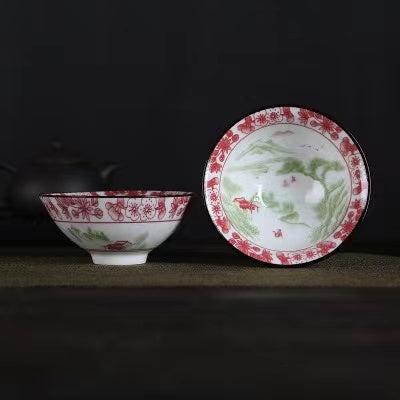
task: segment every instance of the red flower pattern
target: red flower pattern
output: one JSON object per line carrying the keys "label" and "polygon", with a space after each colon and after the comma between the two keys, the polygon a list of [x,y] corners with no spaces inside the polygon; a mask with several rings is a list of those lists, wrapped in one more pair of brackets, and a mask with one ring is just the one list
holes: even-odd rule
{"label": "red flower pattern", "polygon": [[166,207],[165,200],[166,199],[162,198],[158,200],[158,204],[156,208],[156,209],[158,213],[158,219],[160,220],[164,218],[166,214]]}
{"label": "red flower pattern", "polygon": [[322,133],[328,133],[333,141],[339,139],[339,134],[342,130],[340,127],[331,120],[324,116],[314,113],[314,118],[310,123],[311,127],[315,127],[320,129]]}
{"label": "red flower pattern", "polygon": [[61,216],[61,215],[58,209],[51,200],[52,199],[47,198],[43,198],[43,203],[45,207],[49,213],[53,218],[60,218]]}
{"label": "red flower pattern", "polygon": [[[181,217],[190,199],[190,196],[181,196],[179,192],[131,191],[120,191],[116,192],[103,192],[107,197],[114,193],[116,197],[115,199],[110,199],[99,194],[88,192],[86,196],[74,197],[66,195],[65,197],[59,196],[50,197],[42,195],[41,199],[48,213],[57,221],[92,221],[98,219],[109,219],[116,222],[128,221],[164,220],[167,212],[169,212],[170,219],[177,220]],[[134,193],[138,196],[155,196],[159,195],[169,197],[137,197],[127,198],[127,193]]]}
{"label": "red flower pattern", "polygon": [[218,143],[210,158],[210,172],[219,172],[222,168],[222,164],[225,160],[226,154],[230,152],[232,144],[238,141],[240,135],[234,134],[230,129]]}
{"label": "red flower pattern", "polygon": [[65,198],[61,197],[56,197],[57,206],[61,209],[62,214],[69,220],[73,219],[80,219],[90,221],[92,216],[100,220],[103,216],[103,212],[98,206],[98,198],[74,197]]}
{"label": "red flower pattern", "polygon": [[124,211],[126,207],[124,198],[119,198],[115,203],[109,202],[106,203],[105,206],[107,210],[110,217],[115,221],[122,221],[124,218],[123,209]]}
{"label": "red flower pattern", "polygon": [[260,125],[264,125],[266,124],[268,120],[267,121],[267,116],[265,112],[259,112],[261,113],[256,113],[255,119],[255,123],[259,126]]}
{"label": "red flower pattern", "polygon": [[223,233],[227,234],[229,232],[230,228],[230,224],[227,218],[225,217],[221,217],[223,218],[217,218],[216,221],[217,226],[221,229]]}
{"label": "red flower pattern", "polygon": [[254,120],[252,116],[249,116],[244,119],[243,123],[238,124],[238,130],[243,133],[248,134],[252,133],[255,129]]}
{"label": "red flower pattern", "polygon": [[316,114],[312,111],[307,109],[300,109],[298,113],[299,122],[304,125],[307,125],[310,119],[314,117],[315,115]]}
{"label": "red flower pattern", "polygon": [[169,213],[169,217],[171,218],[182,215],[189,201],[189,197],[175,197],[171,203],[171,207]]}
{"label": "red flower pattern", "polygon": [[327,254],[331,251],[336,248],[336,243],[332,241],[322,241],[316,245],[317,248],[319,253],[322,255],[326,255]]}

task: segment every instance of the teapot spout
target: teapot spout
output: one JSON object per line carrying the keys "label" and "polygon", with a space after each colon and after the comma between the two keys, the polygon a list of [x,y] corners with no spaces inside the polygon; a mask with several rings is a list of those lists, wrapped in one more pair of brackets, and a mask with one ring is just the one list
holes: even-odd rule
{"label": "teapot spout", "polygon": [[108,182],[115,171],[119,170],[121,168],[120,165],[116,164],[107,164],[101,168],[100,175],[102,179],[106,182]]}

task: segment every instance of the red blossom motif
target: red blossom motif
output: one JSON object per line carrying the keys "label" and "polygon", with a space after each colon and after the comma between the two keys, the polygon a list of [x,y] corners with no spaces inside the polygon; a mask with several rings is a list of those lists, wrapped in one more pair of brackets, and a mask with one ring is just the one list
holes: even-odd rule
{"label": "red blossom motif", "polygon": [[[219,149],[223,154],[229,152],[231,149],[231,142],[228,136],[226,136],[222,138],[218,144]],[[222,159],[221,161],[223,161]]]}
{"label": "red blossom motif", "polygon": [[260,255],[257,256],[257,259],[264,262],[271,263],[273,260],[272,253],[269,251],[265,249],[263,249]]}
{"label": "red blossom motif", "polygon": [[210,164],[210,172],[214,173],[218,173],[222,169],[222,165],[220,164],[216,161],[215,161]]}
{"label": "red blossom motif", "polygon": [[287,122],[293,122],[294,120],[294,116],[290,109],[290,107],[283,107],[282,111],[282,115],[285,117]]}
{"label": "red blossom motif", "polygon": [[59,218],[61,217],[60,213],[58,209],[49,198],[44,197],[43,196],[42,201],[45,207],[49,213],[53,218]]}
{"label": "red blossom motif", "polygon": [[351,233],[351,232],[354,228],[356,223],[355,221],[349,218],[350,219],[345,220],[341,225],[343,230],[347,235]]}
{"label": "red blossom motif", "polygon": [[301,261],[303,257],[304,256],[300,253],[297,253],[293,255],[293,259],[296,261]]}
{"label": "red blossom motif", "polygon": [[214,192],[210,194],[210,200],[214,202],[218,200],[218,197],[216,193]]}
{"label": "red blossom motif", "polygon": [[347,136],[343,138],[340,145],[340,151],[342,154],[345,157],[350,154],[355,154],[353,153],[357,152],[357,146],[353,143],[350,140]]}
{"label": "red blossom motif", "polygon": [[318,252],[322,255],[326,255],[327,254],[336,247],[336,243],[332,241],[323,241],[319,243],[315,246],[318,248]]}
{"label": "red blossom motif", "polygon": [[252,116],[247,116],[244,120],[244,122],[237,125],[239,131],[246,134],[252,133],[255,129],[254,122],[254,120]]}
{"label": "red blossom motif", "polygon": [[357,156],[355,156],[351,158],[351,166],[354,168],[358,167],[360,164],[360,158]]}
{"label": "red blossom motif", "polygon": [[209,189],[214,190],[217,185],[218,187],[219,183],[219,178],[217,177],[215,177],[211,179],[207,182],[207,189]]}
{"label": "red blossom motif", "polygon": [[212,211],[215,215],[219,215],[221,212],[221,208],[219,204],[214,204],[212,207]]}
{"label": "red blossom motif", "polygon": [[124,218],[123,210],[126,208],[124,198],[120,198],[114,203],[110,202],[106,202],[105,206],[107,210],[110,217],[115,221],[122,221]]}
{"label": "red blossom motif", "polygon": [[248,255],[249,255],[251,247],[250,243],[246,240],[241,239],[237,239],[236,242],[236,248],[242,252]]}
{"label": "red blossom motif", "polygon": [[173,217],[182,215],[189,201],[189,197],[175,197],[171,203],[171,207],[169,213],[169,218],[173,218]]}
{"label": "red blossom motif", "polygon": [[360,199],[358,199],[354,200],[351,204],[351,208],[358,210],[362,209],[362,203]]}
{"label": "red blossom motif", "polygon": [[162,219],[165,217],[166,213],[166,209],[165,200],[164,198],[160,198],[159,200],[158,198],[158,204],[156,208],[156,209],[158,213],[158,219]]}
{"label": "red blossom motif", "polygon": [[265,112],[267,116],[268,123],[272,125],[282,121],[283,117],[283,112],[282,108],[278,107],[273,107],[275,108],[270,108],[266,110],[265,111]]}
{"label": "red blossom motif", "polygon": [[305,253],[306,258],[308,259],[312,259],[315,255],[314,251],[312,250],[306,250]]}
{"label": "red blossom motif", "polygon": [[255,123],[258,125],[263,125],[267,124],[267,116],[265,112],[259,112],[261,113],[257,113],[255,117]]}
{"label": "red blossom motif", "polygon": [[324,133],[328,133],[330,136],[332,140],[337,140],[339,137],[338,133],[339,134],[342,130],[338,125],[326,117],[316,113],[314,113],[314,119],[309,123],[313,127],[320,128],[321,132]]}
{"label": "red blossom motif", "polygon": [[90,217],[93,216],[99,219],[103,218],[103,212],[98,206],[98,199],[94,198],[76,197],[77,198],[69,197],[57,197],[56,200],[57,204],[61,210],[63,215],[68,219],[72,219],[72,217],[76,219],[82,219],[87,221],[91,221]]}
{"label": "red blossom motif", "polygon": [[156,199],[150,198],[142,198],[142,203],[139,209],[139,212],[142,220],[149,220],[155,217],[156,211],[157,202]]}
{"label": "red blossom motif", "polygon": [[230,224],[226,217],[218,217],[216,220],[216,222],[217,226],[221,229],[223,233],[227,234],[229,232],[230,228]]}
{"label": "red blossom motif", "polygon": [[69,211],[69,208],[72,204],[72,198],[68,197],[56,197],[56,201],[58,206],[61,210],[62,213],[67,219],[71,220],[73,218],[72,217]]}
{"label": "red blossom motif", "polygon": [[315,114],[314,112],[307,109],[303,109],[301,108],[298,113],[299,121],[301,124],[305,125],[310,121],[308,120],[312,118],[316,115]]}
{"label": "red blossom motif", "polygon": [[[104,215],[108,216],[112,221],[121,222],[125,220],[130,221],[140,221],[152,220],[156,217],[159,220],[163,220],[168,210],[172,219],[181,216],[190,200],[190,196],[173,196],[178,192],[168,192],[140,191],[146,197],[138,197],[139,191],[119,191],[115,199],[104,198],[101,194],[96,194],[92,193],[94,197],[89,197],[89,191],[87,197],[55,196],[53,198],[41,197],[43,204],[53,219],[64,220],[90,221],[94,218],[99,219],[103,219]],[[167,201],[168,197],[155,198],[157,192],[160,195],[171,196],[171,202]],[[135,197],[126,199],[128,193],[134,193]]]}
{"label": "red blossom motif", "polygon": [[[126,217],[131,219],[132,221],[136,221],[140,219],[140,212],[139,212],[141,204],[141,199],[135,198],[131,198],[129,199],[128,199],[125,213]],[[122,214],[122,210],[121,208],[121,212]]]}
{"label": "red blossom motif", "polygon": [[222,165],[220,163],[224,162],[227,153],[231,152],[231,145],[239,140],[239,135],[233,134],[231,130],[229,130],[220,141],[219,141],[210,158],[210,172],[214,173],[218,173],[222,169]]}
{"label": "red blossom motif", "polygon": [[285,255],[285,253],[277,251],[276,254],[277,258],[280,260],[281,264],[288,265],[286,264],[291,264],[291,262],[290,258]]}

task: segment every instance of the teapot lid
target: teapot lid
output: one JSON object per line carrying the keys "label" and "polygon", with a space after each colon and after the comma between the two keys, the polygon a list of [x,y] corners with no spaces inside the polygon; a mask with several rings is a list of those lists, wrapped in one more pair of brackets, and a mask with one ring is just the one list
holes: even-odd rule
{"label": "teapot lid", "polygon": [[65,148],[63,143],[60,140],[51,142],[52,151],[47,153],[43,156],[36,160],[36,163],[43,164],[81,164],[86,163],[80,157],[73,153],[68,152]]}

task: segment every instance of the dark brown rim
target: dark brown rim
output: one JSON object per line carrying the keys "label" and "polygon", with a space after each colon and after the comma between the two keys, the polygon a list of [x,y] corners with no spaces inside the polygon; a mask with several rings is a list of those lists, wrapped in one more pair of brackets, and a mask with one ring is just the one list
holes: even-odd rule
{"label": "dark brown rim", "polygon": [[[95,195],[73,194],[76,193],[84,193],[82,192],[76,192],[64,193],[60,192],[50,193],[44,193],[39,195],[39,197],[47,197],[70,198],[130,198],[162,198],[185,197],[191,197],[195,194],[193,192],[175,191],[169,191],[165,190],[161,191],[153,190],[145,190],[151,192],[175,192],[178,194],[170,194],[148,195],[136,195],[132,196],[128,195]],[[115,190],[117,192],[138,191],[136,190]],[[105,189],[100,191],[92,191],[95,192],[105,192]],[[111,189],[106,191],[112,191]]]}

